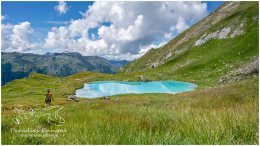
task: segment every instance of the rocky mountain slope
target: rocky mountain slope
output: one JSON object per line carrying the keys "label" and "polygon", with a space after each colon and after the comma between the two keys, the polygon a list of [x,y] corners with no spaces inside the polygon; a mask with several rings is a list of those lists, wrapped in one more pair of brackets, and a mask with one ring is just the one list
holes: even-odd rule
{"label": "rocky mountain slope", "polygon": [[116,69],[129,62],[125,61],[113,61],[107,60],[103,58],[95,56],[83,56],[79,53],[47,53],[43,55],[30,54],[26,54],[13,52],[14,53],[2,53],[2,65],[1,63],[2,71],[2,85],[9,81],[21,78],[26,77],[33,72],[45,74],[57,76],[66,76],[70,75],[84,71],[88,71],[106,73],[114,73],[118,70]]}
{"label": "rocky mountain slope", "polygon": [[[149,72],[155,76],[163,76],[160,78],[185,78],[194,82],[208,82],[215,83],[220,82],[223,77],[253,61],[258,59],[258,50],[259,46],[258,39],[258,21],[259,17],[258,12],[258,2],[225,2],[222,6],[205,18],[179,35],[161,48],[156,49],[152,49],[142,57],[130,63],[122,68],[121,72],[127,73],[134,72]],[[258,62],[252,67],[254,67],[253,71],[258,70]]]}

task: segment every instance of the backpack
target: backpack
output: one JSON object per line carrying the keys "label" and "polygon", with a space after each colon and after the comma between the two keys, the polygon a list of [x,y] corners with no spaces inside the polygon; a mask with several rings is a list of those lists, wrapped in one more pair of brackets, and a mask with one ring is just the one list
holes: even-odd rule
{"label": "backpack", "polygon": [[46,96],[45,100],[51,101],[51,97],[52,95],[47,93]]}

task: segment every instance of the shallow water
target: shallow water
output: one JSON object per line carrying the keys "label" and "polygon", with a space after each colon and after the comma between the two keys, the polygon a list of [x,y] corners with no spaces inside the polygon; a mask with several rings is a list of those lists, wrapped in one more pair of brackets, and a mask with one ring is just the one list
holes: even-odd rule
{"label": "shallow water", "polygon": [[186,82],[174,81],[164,81],[144,82],[133,82],[113,81],[95,81],[97,82],[85,83],[83,88],[81,89],[76,90],[76,96],[80,97],[89,98],[95,98],[99,97],[115,95],[122,94],[129,94],[134,93],[132,94],[152,93],[169,93],[173,94],[182,92],[186,91],[190,91],[194,90],[197,86],[195,84]]}

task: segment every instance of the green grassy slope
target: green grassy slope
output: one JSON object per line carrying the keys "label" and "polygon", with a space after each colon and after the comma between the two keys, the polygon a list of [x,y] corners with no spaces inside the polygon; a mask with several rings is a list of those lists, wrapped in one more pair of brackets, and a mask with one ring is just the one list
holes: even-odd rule
{"label": "green grassy slope", "polygon": [[[139,59],[134,61],[125,67],[122,72],[149,72],[148,78],[151,76],[161,76],[161,79],[171,79],[192,81],[199,84],[216,85],[218,80],[229,72],[239,67],[248,62],[253,58],[258,56],[259,49],[258,34],[259,31],[258,26],[258,2],[241,2],[238,9],[233,12],[229,15],[206,30],[205,33],[198,34],[181,43],[178,42],[187,36],[185,35],[195,31],[200,31],[200,29],[194,29],[210,20],[206,18],[194,26],[184,32],[163,47],[157,49],[153,49]],[[209,34],[227,27],[235,28],[240,26],[242,22],[244,26],[244,33],[233,38],[219,39],[212,39],[199,46],[194,46],[195,42],[205,34]],[[152,62],[161,62],[159,61],[165,62],[154,69],[151,66]],[[173,52],[173,55],[167,59],[164,57]],[[183,50],[181,53],[177,54],[179,50]],[[216,12],[208,16],[214,15],[218,12]],[[222,15],[220,11],[218,15]]]}

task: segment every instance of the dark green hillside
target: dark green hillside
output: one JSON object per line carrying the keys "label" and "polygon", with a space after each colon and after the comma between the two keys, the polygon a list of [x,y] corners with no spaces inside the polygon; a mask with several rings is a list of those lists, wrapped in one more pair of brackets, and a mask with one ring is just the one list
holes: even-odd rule
{"label": "dark green hillside", "polygon": [[14,52],[14,53],[2,53],[2,65],[1,63],[2,71],[2,85],[9,81],[21,78],[26,77],[32,72],[45,74],[57,76],[66,76],[70,75],[84,71],[88,71],[104,73],[116,73],[119,67],[129,62],[116,61],[112,61],[96,56],[83,56],[79,53],[47,53],[43,55],[30,54],[18,53]]}

